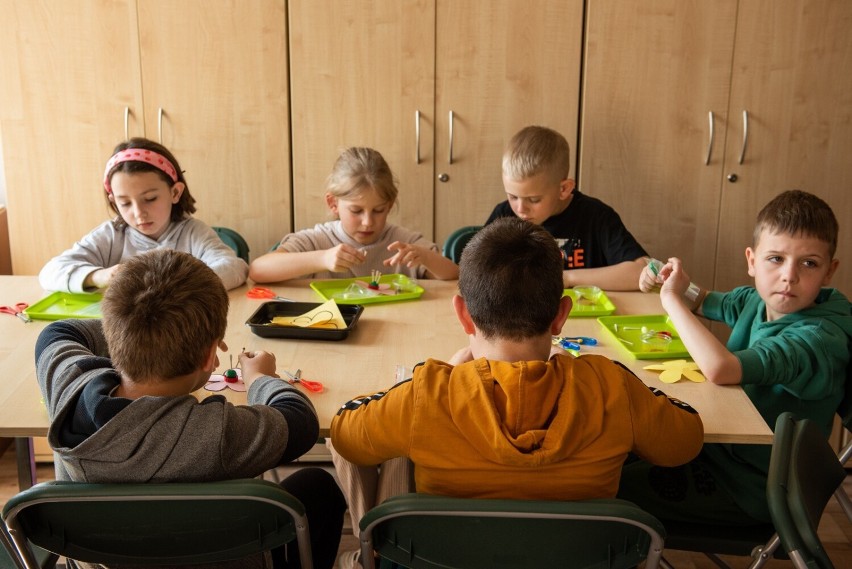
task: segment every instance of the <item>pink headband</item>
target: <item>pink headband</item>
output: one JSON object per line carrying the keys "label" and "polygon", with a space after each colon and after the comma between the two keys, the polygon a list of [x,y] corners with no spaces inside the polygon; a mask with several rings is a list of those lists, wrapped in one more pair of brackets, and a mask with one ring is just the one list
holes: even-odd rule
{"label": "pink headband", "polygon": [[112,169],[118,164],[124,162],[135,161],[144,162],[152,165],[166,174],[175,184],[178,180],[177,171],[171,162],[163,156],[153,151],[140,148],[130,148],[118,152],[109,159],[106,166],[104,174],[104,188],[108,194],[112,194],[110,182],[110,174]]}

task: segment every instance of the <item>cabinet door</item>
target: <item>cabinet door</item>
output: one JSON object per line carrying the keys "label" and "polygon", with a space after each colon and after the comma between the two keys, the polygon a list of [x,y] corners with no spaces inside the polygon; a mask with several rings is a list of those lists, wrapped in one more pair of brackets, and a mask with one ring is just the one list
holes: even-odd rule
{"label": "cabinet door", "polygon": [[5,175],[12,263],[15,274],[37,274],[46,261],[66,249],[101,222],[113,217],[104,199],[101,173],[114,145],[125,137],[124,115],[127,108],[130,134],[137,134],[141,126],[142,97],[139,79],[135,0],[107,2],[92,0],[74,0],[61,2],[0,0],[0,129]]}
{"label": "cabinet door", "polygon": [[[852,144],[852,76],[849,69],[852,58],[852,3],[839,0],[805,0],[782,2],[764,0],[741,3],[738,17],[729,121],[731,125],[725,157],[725,175],[737,175],[736,182],[723,181],[722,191],[716,289],[723,290],[752,282],[746,271],[744,248],[751,245],[754,221],[759,210],[779,192],[789,189],[802,189],[820,196],[831,205],[840,224],[840,240],[837,256],[841,261],[832,284],[847,294],[852,294],[852,250],[849,236],[852,226],[852,162],[849,157]],[[743,111],[748,111],[748,136],[743,154]]]}
{"label": "cabinet door", "polygon": [[[434,53],[434,0],[290,0],[289,5],[291,90],[292,112],[294,209],[295,229],[300,230],[330,219],[324,198],[326,179],[339,152],[349,146],[370,146],[382,153],[397,178],[400,192],[398,206],[391,216],[393,222],[432,236],[433,203]],[[418,142],[416,111],[421,113]]]}
{"label": "cabinet door", "polygon": [[692,279],[707,286],[713,281],[725,134],[728,124],[727,107],[737,4],[735,0],[704,1],[662,0],[597,0],[588,3],[579,185],[581,191],[605,201],[620,214],[627,227],[651,255],[663,259],[676,255],[684,260]]}
{"label": "cabinet door", "polygon": [[[435,169],[435,208],[436,237],[442,242],[453,230],[466,225],[482,225],[497,202],[505,199],[501,175],[502,153],[510,137],[524,126],[536,124],[552,128],[562,133],[576,153],[579,98],[579,72],[581,59],[583,2],[579,0],[505,0],[485,2],[459,2],[455,0],[438,0],[437,13]],[[449,122],[450,110],[454,117],[451,133]]]}
{"label": "cabinet door", "polygon": [[267,251],[272,243],[291,230],[286,19],[285,0],[221,1],[188,0],[176,3],[170,0],[138,0],[142,74],[145,99],[146,130],[149,138],[158,139],[173,152],[186,173],[189,188],[196,199],[197,217],[212,226],[225,226],[237,230],[247,240],[253,258]]}

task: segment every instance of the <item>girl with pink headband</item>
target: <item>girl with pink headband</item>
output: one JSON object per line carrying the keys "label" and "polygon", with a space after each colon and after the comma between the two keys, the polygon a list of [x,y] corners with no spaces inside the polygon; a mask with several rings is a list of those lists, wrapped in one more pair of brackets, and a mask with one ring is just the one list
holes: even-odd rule
{"label": "girl with pink headband", "polygon": [[200,259],[218,274],[228,289],[243,285],[248,275],[248,265],[233,252],[207,224],[193,217],[196,209],[182,170],[173,154],[161,144],[144,138],[133,138],[117,145],[106,165],[103,181],[105,200],[116,217],[101,224],[70,248],[47,263],[39,274],[40,285],[45,289],[72,292],[90,292],[106,288],[122,260],[148,250],[167,248],[189,253]]}

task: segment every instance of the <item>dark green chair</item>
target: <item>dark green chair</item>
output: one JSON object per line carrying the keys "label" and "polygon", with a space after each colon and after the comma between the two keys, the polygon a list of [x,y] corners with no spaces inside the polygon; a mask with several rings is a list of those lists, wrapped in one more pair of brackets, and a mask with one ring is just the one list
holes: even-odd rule
{"label": "dark green chair", "polygon": [[[27,569],[20,557],[4,523],[0,523],[0,543],[3,547],[0,550],[0,569]],[[33,552],[37,565],[41,569],[49,569],[55,567],[58,556],[39,548],[33,548]]]}
{"label": "dark green chair", "polygon": [[845,480],[846,472],[819,427],[809,419],[797,420],[788,412],[780,416],[776,425],[776,436],[790,438],[787,463],[776,467],[770,474],[767,490],[771,514],[782,544],[797,569],[834,569],[834,565],[828,556],[817,533],[818,525],[827,503]]}
{"label": "dark green chair", "polygon": [[68,482],[44,482],[21,492],[8,501],[3,509],[3,519],[27,569],[39,569],[33,550],[35,546],[73,560],[110,565],[133,565],[137,566],[203,564],[237,560],[276,548],[297,539],[302,568],[312,567],[309,531],[303,505],[299,501],[276,484],[258,479],[247,479],[207,483],[132,484],[95,484]]}
{"label": "dark green chair", "polygon": [[442,254],[457,264],[459,263],[463,249],[474,235],[483,227],[481,226],[466,226],[456,230],[448,236],[444,243],[442,250]]}
{"label": "dark green chair", "polygon": [[627,501],[615,499],[576,501],[538,501],[454,498],[420,494],[406,494],[391,498],[367,513],[361,520],[361,563],[368,569],[375,566],[373,551],[382,558],[384,567],[388,562],[415,569],[426,568],[528,568],[561,567],[626,569],[646,560],[646,569],[657,568],[664,544],[665,530],[656,518]]}
{"label": "dark green chair", "polygon": [[[837,412],[840,418],[842,424],[848,433],[852,436],[852,363],[847,365],[847,377],[844,397],[839,406]],[[835,495],[840,505],[850,522],[852,522],[852,502],[842,486],[836,490]],[[845,466],[852,457],[852,439],[839,453],[839,460],[840,464]]]}
{"label": "dark green chair", "polygon": [[[666,544],[669,549],[702,552],[722,568],[728,566],[717,554],[749,556],[753,558],[750,569],[762,567],[772,557],[788,559],[799,569],[834,569],[817,533],[818,524],[827,503],[837,491],[842,504],[850,502],[842,487],[846,472],[822,431],[810,420],[796,420],[792,413],[782,413],[776,422],[766,490],[772,524],[752,527],[728,527],[700,524],[671,524]],[[665,567],[672,567],[664,558],[661,563]]]}
{"label": "dark green chair", "polygon": [[242,236],[234,230],[224,227],[212,227],[212,228],[224,243],[230,247],[235,252],[237,256],[241,258],[248,263],[249,261],[249,246]]}

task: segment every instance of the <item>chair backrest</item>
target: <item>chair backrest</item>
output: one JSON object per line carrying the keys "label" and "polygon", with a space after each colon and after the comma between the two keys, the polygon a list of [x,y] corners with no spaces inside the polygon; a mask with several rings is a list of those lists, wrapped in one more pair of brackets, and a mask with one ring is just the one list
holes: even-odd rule
{"label": "chair backrest", "polygon": [[820,519],[828,501],[846,477],[846,473],[821,431],[812,421],[802,420],[797,423],[791,450],[791,461],[788,484],[790,511],[805,545],[820,567],[831,568],[832,564],[819,538],[817,531]]}
{"label": "chair backrest", "polygon": [[[844,391],[844,395],[838,408],[837,411],[843,425],[848,431],[852,432],[852,362],[847,363],[847,376]],[[840,451],[840,463],[845,464],[852,456],[852,440]]]}
{"label": "chair backrest", "polygon": [[656,518],[626,500],[604,499],[571,502],[450,498],[423,494],[403,494],[389,499],[366,514],[360,522],[362,562],[366,568],[374,567],[373,550],[384,558],[407,567],[451,567],[461,569],[473,567],[501,568],[548,567],[606,567],[614,569],[632,567],[647,558],[646,568],[658,567],[666,530]]}
{"label": "chair backrest", "polygon": [[37,567],[32,551],[34,545],[68,558],[84,562],[120,565],[203,564],[239,560],[283,545],[297,538],[302,567],[312,567],[308,522],[302,504],[277,484],[257,479],[246,479],[207,483],[133,484],[95,484],[68,482],[45,482],[23,491],[10,499],[3,508],[3,519],[28,568]]}
{"label": "chair backrest", "polygon": [[466,226],[456,230],[448,236],[443,246],[442,251],[443,256],[451,259],[454,263],[458,264],[460,260],[463,249],[474,235],[483,227],[481,226]]}
{"label": "chair backrest", "polygon": [[797,551],[796,556],[803,547],[800,536],[797,530],[790,511],[788,499],[788,484],[791,461],[791,450],[797,421],[791,413],[782,413],[776,421],[766,487],[767,502],[776,535],[780,538],[784,549],[789,555],[789,551]]}
{"label": "chair backrest", "polygon": [[224,243],[234,250],[237,256],[249,263],[249,246],[242,236],[234,230],[224,227],[213,227],[213,229]]}
{"label": "chair backrest", "polygon": [[[4,523],[0,522],[0,542],[3,546],[0,550],[0,569],[27,569],[26,564],[18,552]],[[32,552],[37,563],[38,569],[50,569],[55,567],[58,559],[57,555],[37,547],[33,547]]]}

